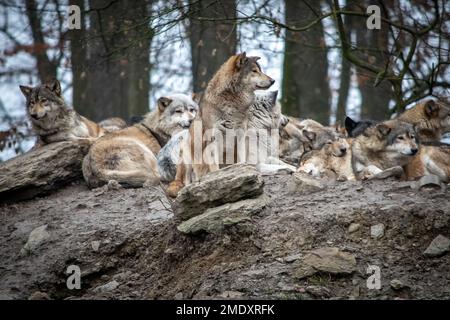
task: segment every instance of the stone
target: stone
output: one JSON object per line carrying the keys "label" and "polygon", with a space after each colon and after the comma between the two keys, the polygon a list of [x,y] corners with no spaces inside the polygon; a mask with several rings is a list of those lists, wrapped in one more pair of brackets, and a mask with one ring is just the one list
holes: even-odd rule
{"label": "stone", "polygon": [[400,290],[404,288],[405,286],[403,282],[401,280],[397,279],[394,279],[390,281],[390,286],[395,290]]}
{"label": "stone", "polygon": [[292,177],[288,185],[289,192],[294,193],[298,193],[305,194],[312,193],[324,190],[325,186],[318,180],[313,178],[305,173],[300,172],[296,172]]}
{"label": "stone", "polygon": [[321,286],[307,286],[305,289],[305,291],[315,297],[320,298],[327,298],[331,297],[331,292],[328,288]]}
{"label": "stone", "polygon": [[93,251],[98,252],[99,250],[100,245],[100,241],[93,241],[91,242],[91,246],[93,250]]}
{"label": "stone", "polygon": [[0,164],[0,202],[6,202],[10,203],[33,198],[39,195],[44,195],[56,190],[60,190],[61,186],[66,185],[82,177],[81,165],[83,158],[89,149],[89,142],[85,141],[66,141],[49,144],[13,158]]}
{"label": "stone", "polygon": [[42,225],[42,226],[35,228],[30,234],[27,242],[21,250],[20,254],[25,255],[31,253],[50,237],[50,235],[47,230],[47,225]]}
{"label": "stone", "polygon": [[443,186],[439,177],[435,175],[426,175],[422,177],[414,184],[415,189],[419,190],[425,187],[428,188],[432,188],[441,189]]}
{"label": "stone", "polygon": [[442,235],[438,235],[430,244],[424,252],[423,254],[428,257],[438,257],[450,251],[450,239],[447,238]]}
{"label": "stone", "polygon": [[210,208],[217,207],[227,203],[235,202],[243,199],[254,198],[263,194],[264,181],[260,173],[253,166],[244,164],[235,164],[214,172],[209,173],[203,177],[199,182],[195,182],[188,185],[181,189],[173,205],[175,214],[182,220],[186,220],[203,213]]}
{"label": "stone", "polygon": [[351,233],[353,233],[359,230],[361,225],[358,223],[351,223],[348,228],[348,232]]}
{"label": "stone", "polygon": [[297,267],[293,272],[294,277],[301,279],[312,275],[318,272],[323,272],[338,275],[349,275],[356,271],[356,260],[354,255],[342,251],[335,247],[324,247],[312,251],[306,255],[303,259],[295,262]]}
{"label": "stone", "polygon": [[96,287],[94,290],[94,292],[103,293],[109,292],[115,290],[119,285],[119,283],[117,281],[113,280],[101,286]]}
{"label": "stone", "polygon": [[179,231],[185,234],[196,234],[202,232],[217,234],[223,231],[227,227],[243,222],[250,221],[251,216],[259,212],[268,204],[269,199],[264,195],[257,198],[242,200],[237,202],[225,204],[217,207],[208,209],[203,213],[181,223],[177,228]]}
{"label": "stone", "polygon": [[383,237],[384,235],[385,228],[384,224],[380,223],[381,224],[378,224],[371,226],[371,237],[375,239],[379,239]]}
{"label": "stone", "polygon": [[33,293],[32,293],[28,299],[29,300],[51,300],[48,294],[43,292],[37,291]]}
{"label": "stone", "polygon": [[300,254],[296,254],[288,256],[283,258],[283,262],[290,263],[295,262],[293,261],[299,260],[302,256],[302,254],[298,253]]}
{"label": "stone", "polygon": [[220,292],[219,297],[226,299],[238,299],[242,297],[243,295],[243,293],[238,291],[225,291],[221,293]]}

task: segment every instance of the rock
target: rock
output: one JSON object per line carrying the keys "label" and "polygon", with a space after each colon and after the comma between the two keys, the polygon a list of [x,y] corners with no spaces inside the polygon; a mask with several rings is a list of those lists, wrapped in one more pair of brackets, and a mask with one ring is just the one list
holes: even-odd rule
{"label": "rock", "polygon": [[296,172],[293,176],[288,185],[289,192],[294,193],[299,193],[304,194],[316,192],[320,191],[325,189],[325,187],[319,180],[315,179],[304,173],[300,172]]}
{"label": "rock", "polygon": [[182,220],[187,220],[197,215],[202,214],[205,210],[222,205],[226,203],[235,202],[244,199],[257,197],[263,193],[264,182],[260,173],[251,165],[239,164],[235,164],[220,170],[209,173],[202,178],[201,181],[190,184],[183,188],[179,193],[173,206],[175,214]]}
{"label": "rock", "polygon": [[109,292],[115,290],[119,285],[119,283],[117,281],[113,280],[101,286],[94,288],[94,292],[103,293]]}
{"label": "rock", "polygon": [[320,298],[327,298],[331,297],[331,292],[328,288],[321,286],[307,286],[305,289],[305,291],[315,297]]}
{"label": "rock", "polygon": [[450,251],[450,239],[447,238],[441,235],[438,235],[430,244],[424,252],[423,254],[428,257],[437,257],[442,255],[449,251]]}
{"label": "rock", "polygon": [[333,247],[324,247],[312,251],[305,256],[302,260],[296,262],[297,266],[298,266],[294,272],[294,277],[301,279],[312,275],[318,272],[323,272],[333,274],[348,275],[356,271],[356,258],[351,254],[341,251],[337,248]]}
{"label": "rock", "polygon": [[302,256],[302,254],[298,253],[300,254],[296,254],[288,256],[283,258],[283,262],[290,263],[291,263],[301,258]]}
{"label": "rock", "polygon": [[31,253],[41,244],[50,237],[50,235],[47,231],[47,225],[42,225],[42,226],[35,228],[30,234],[27,242],[21,250],[20,254],[25,255]]}
{"label": "rock", "polygon": [[349,227],[348,226],[348,231],[349,233],[353,233],[359,230],[361,225],[358,223],[351,223]]}
{"label": "rock", "polygon": [[394,280],[391,280],[390,285],[394,290],[400,290],[404,288],[405,288],[405,287],[404,283],[400,280],[396,279],[392,279]]}
{"label": "rock", "polygon": [[226,299],[237,299],[242,297],[243,295],[243,293],[238,291],[225,291],[221,293],[220,292],[219,297]]}
{"label": "rock", "polygon": [[441,181],[438,176],[434,175],[426,175],[422,177],[417,181],[418,182],[411,184],[411,188],[418,190],[422,189],[423,188],[432,188],[439,189],[443,188]]}
{"label": "rock", "polygon": [[98,252],[99,250],[100,245],[100,241],[93,241],[91,242],[91,246],[93,250],[93,251]]}
{"label": "rock", "polygon": [[66,141],[49,144],[9,160],[0,165],[0,202],[15,202],[32,198],[38,195],[43,195],[55,190],[60,190],[61,186],[66,185],[75,180],[82,178],[81,164],[84,156],[87,152],[89,148],[89,143],[85,141],[71,142]]}
{"label": "rock", "polygon": [[177,228],[181,232],[185,234],[196,234],[202,232],[214,233],[215,234],[219,233],[226,227],[250,220],[251,216],[261,211],[268,203],[269,199],[263,195],[257,198],[244,200],[232,203],[222,205],[218,207],[208,209],[203,213],[181,223]]}
{"label": "rock", "polygon": [[39,291],[35,291],[37,292],[32,293],[28,299],[29,300],[50,300],[50,298],[47,293],[41,292]]}
{"label": "rock", "polygon": [[381,223],[376,225],[371,226],[371,237],[375,239],[379,239],[383,237],[384,235],[385,228],[384,224]]}

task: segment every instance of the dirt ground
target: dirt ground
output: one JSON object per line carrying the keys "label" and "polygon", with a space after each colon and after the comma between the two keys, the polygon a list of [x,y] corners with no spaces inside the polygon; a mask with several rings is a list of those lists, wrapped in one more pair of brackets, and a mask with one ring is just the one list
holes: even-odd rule
{"label": "dirt ground", "polygon": [[[249,221],[228,228],[221,234],[182,235],[175,227],[179,223],[172,213],[170,202],[160,188],[123,189],[112,186],[90,191],[81,180],[49,196],[0,207],[0,299],[50,298],[55,299],[226,299],[450,299],[450,253],[435,257],[427,257],[423,253],[437,235],[450,236],[450,195],[448,189],[424,189],[417,191],[410,187],[410,183],[391,180],[329,183],[325,190],[309,194],[301,194],[289,191],[287,187],[292,175],[265,176],[264,192],[272,200],[265,209]],[[301,279],[295,275],[303,258],[312,250],[325,247],[336,247],[356,258],[356,271],[349,274],[318,273]],[[66,269],[71,265],[77,265],[81,271],[81,289],[68,290]],[[22,250],[32,230],[47,224],[45,239],[35,247]],[[368,265],[379,266],[381,273],[381,289],[367,289]],[[371,226],[383,223],[384,233],[379,239],[371,235]]]}

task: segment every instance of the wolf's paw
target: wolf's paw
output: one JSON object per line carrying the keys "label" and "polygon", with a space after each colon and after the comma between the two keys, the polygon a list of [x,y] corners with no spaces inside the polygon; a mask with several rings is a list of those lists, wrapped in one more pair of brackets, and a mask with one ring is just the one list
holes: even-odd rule
{"label": "wolf's paw", "polygon": [[184,186],[184,184],[180,181],[172,181],[169,185],[166,191],[167,195],[173,198],[176,198],[178,194],[178,193]]}

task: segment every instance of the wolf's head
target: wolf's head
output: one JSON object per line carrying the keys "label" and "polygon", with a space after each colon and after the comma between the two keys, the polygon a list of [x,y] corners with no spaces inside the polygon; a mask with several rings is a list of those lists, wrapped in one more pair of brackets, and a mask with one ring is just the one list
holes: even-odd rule
{"label": "wolf's head", "polygon": [[439,126],[442,131],[442,133],[446,133],[450,132],[450,107],[441,102],[437,102],[433,100],[429,100],[424,103],[424,112],[426,117],[431,120],[436,120],[439,124]]}
{"label": "wolf's head", "polygon": [[275,81],[275,80],[270,77],[262,72],[261,67],[257,61],[261,58],[255,56],[247,57],[245,52],[231,57],[228,63],[230,63],[232,68],[231,72],[231,76],[233,81],[233,86],[238,89],[243,88],[241,89],[261,90],[265,90],[269,88]]}
{"label": "wolf's head", "polygon": [[307,141],[311,149],[315,150],[319,150],[323,148],[327,144],[333,143],[340,138],[344,138],[341,134],[334,129],[321,126],[323,127],[319,127],[312,129],[303,129],[302,132],[303,136]]}
{"label": "wolf's head", "polygon": [[254,104],[250,108],[251,117],[250,115],[251,122],[257,120],[258,124],[258,128],[271,129],[277,129],[286,125],[289,119],[281,114],[281,105],[277,101],[278,91],[258,91],[255,95],[255,100]]}
{"label": "wolf's head", "polygon": [[351,118],[347,116],[345,119],[345,128],[347,132],[348,136],[353,138],[356,137],[364,132],[367,128],[372,126],[372,125],[376,124],[376,121],[372,120],[365,120],[355,121]]}
{"label": "wolf's head", "polygon": [[61,87],[58,80],[54,80],[54,81],[34,87],[20,86],[20,88],[26,99],[26,103],[27,113],[32,122],[48,121],[56,117],[60,111],[66,107],[64,100],[61,94]]}
{"label": "wolf's head", "polygon": [[[389,120],[378,124],[373,127],[373,130],[376,137],[384,146],[384,150],[391,154],[394,157],[414,156],[418,152],[419,148],[414,127],[408,123],[396,120]],[[367,130],[364,134],[365,135],[369,134],[371,130]]]}
{"label": "wolf's head", "polygon": [[345,155],[349,149],[349,144],[345,138],[338,138],[334,141],[328,141],[324,147],[326,152],[331,155],[335,157],[341,157]]}
{"label": "wolf's head", "polygon": [[171,136],[181,130],[189,128],[192,122],[196,116],[199,108],[198,104],[190,96],[183,94],[174,94],[168,96],[160,97],[157,102],[157,108],[158,118],[156,126],[166,135]]}

